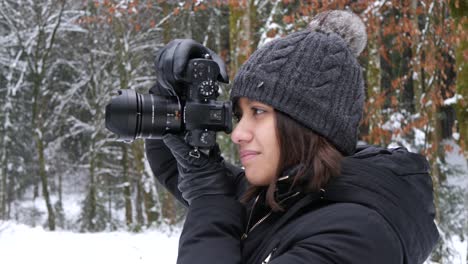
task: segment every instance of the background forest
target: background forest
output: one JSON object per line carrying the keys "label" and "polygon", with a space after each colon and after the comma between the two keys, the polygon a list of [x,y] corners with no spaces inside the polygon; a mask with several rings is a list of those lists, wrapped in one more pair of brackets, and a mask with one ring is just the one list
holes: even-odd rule
{"label": "background forest", "polygon": [[[431,1],[401,0],[357,1],[348,0],[326,1],[317,0],[301,1],[281,0],[206,1],[114,0],[76,1],[54,0],[0,0],[0,220],[12,220],[34,226],[41,225],[51,230],[62,229],[84,232],[125,229],[137,232],[149,228],[180,225],[186,212],[155,180],[145,159],[143,140],[127,144],[114,141],[104,125],[104,109],[115,89],[132,89],[145,94],[156,80],[153,65],[156,52],[173,38],[192,38],[217,52],[226,62],[231,80],[240,66],[256,48],[273,39],[304,28],[315,13],[329,9],[349,9],[359,14],[367,26],[368,44],[360,59],[366,78],[367,95],[365,117],[361,125],[360,138],[364,142],[385,146],[404,146],[412,151],[424,154],[430,161],[436,196],[437,222],[443,238],[431,259],[441,263],[450,263],[452,251],[451,239],[455,236],[462,240],[468,237],[468,171],[467,166],[468,118],[468,0]],[[235,149],[228,136],[219,134],[218,141],[227,160],[238,163]],[[223,96],[227,97],[231,85],[223,85]]]}

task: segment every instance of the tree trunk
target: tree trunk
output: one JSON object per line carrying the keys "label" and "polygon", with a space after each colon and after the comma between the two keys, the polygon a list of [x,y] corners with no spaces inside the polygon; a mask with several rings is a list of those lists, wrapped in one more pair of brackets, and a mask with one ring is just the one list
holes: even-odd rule
{"label": "tree trunk", "polygon": [[133,162],[135,170],[136,180],[136,193],[137,191],[136,198],[136,211],[137,223],[140,225],[144,225],[145,223],[143,212],[144,197],[143,193],[144,191],[143,184],[144,166],[143,157],[144,159],[143,150],[143,141],[132,142],[131,149],[134,161]]}
{"label": "tree trunk", "polygon": [[403,82],[402,88],[403,90],[401,93],[401,104],[403,109],[407,111],[408,114],[412,114],[415,113],[415,99],[414,95],[415,95],[414,89],[413,78],[413,72],[411,66],[411,60],[413,55],[411,45],[405,45],[403,53],[400,64],[401,70],[401,75],[398,77],[405,78],[401,81]]}
{"label": "tree trunk", "polygon": [[143,226],[145,224],[145,220],[143,214],[143,202],[144,204],[143,197],[143,191],[141,179],[141,175],[138,175],[138,177],[136,185],[136,193],[137,191],[136,198],[136,205],[135,203],[136,209],[136,220],[139,226]]}
{"label": "tree trunk", "polygon": [[232,80],[236,73],[238,68],[248,59],[252,52],[254,43],[252,31],[254,30],[254,24],[256,13],[255,7],[252,0],[246,0],[242,1],[229,3],[229,37],[231,54],[230,57],[230,79]]}
{"label": "tree trunk", "polygon": [[[95,231],[96,229],[95,221],[96,217],[97,208],[96,199],[96,194],[95,173],[95,162],[94,155],[93,151],[90,156],[90,161],[89,178],[90,176],[88,189],[89,195],[89,203],[86,205],[85,210],[89,210],[89,214],[87,214],[88,218],[83,221],[87,221],[87,229],[91,231]],[[94,147],[92,144],[92,148],[94,149]]]}
{"label": "tree trunk", "polygon": [[[422,46],[420,35],[420,33],[418,34],[412,33],[412,53],[414,57],[417,57],[419,63],[413,63],[412,67],[414,72],[413,76],[411,76],[415,88],[414,93],[414,111],[420,114],[424,106],[421,105],[421,99],[423,92],[422,85],[423,85],[421,73],[421,55],[418,51],[418,47]],[[417,13],[418,5],[420,1],[416,0],[412,0],[411,3],[412,22],[414,30],[421,33],[422,28],[421,27],[420,22],[423,16]]]}
{"label": "tree trunk", "polygon": [[124,188],[125,212],[125,217],[127,226],[130,226],[133,222],[132,202],[131,197],[131,184],[132,186],[131,180],[129,176],[129,172],[128,163],[129,162],[127,146],[126,145],[122,145],[122,154],[123,152],[122,160],[123,172]]}
{"label": "tree trunk", "polygon": [[143,190],[145,211],[147,218],[147,225],[150,226],[158,221],[159,217],[159,215],[155,207],[156,207],[156,203],[154,200],[154,195],[152,191],[152,188],[147,188],[150,190],[148,190],[144,186]]}
{"label": "tree trunk", "polygon": [[360,131],[360,138],[364,138],[369,144],[379,144],[382,140],[380,133],[376,133],[373,129],[380,127],[382,115],[381,114],[381,106],[376,98],[380,97],[381,89],[380,81],[381,75],[381,57],[379,53],[379,45],[378,41],[380,32],[380,21],[376,20],[379,18],[371,18],[378,21],[370,22],[378,29],[371,32],[368,38],[366,63],[365,64],[365,77],[367,90],[366,91],[366,98],[374,98],[369,103],[369,107],[365,108],[366,113],[364,122]]}
{"label": "tree trunk", "polygon": [[166,222],[170,225],[172,225],[176,223],[177,216],[176,218],[175,200],[174,197],[164,188],[160,188],[161,192],[160,195],[162,202],[162,215]]}
{"label": "tree trunk", "polygon": [[62,197],[63,199],[62,185],[63,177],[62,173],[59,173],[58,178],[58,203],[61,207],[62,205],[63,200]]}
{"label": "tree trunk", "polygon": [[[46,170],[45,165],[44,148],[43,141],[40,135],[36,133],[34,137],[36,142],[37,149],[39,158],[39,175],[41,180],[42,190],[43,197],[46,204],[48,215],[48,226],[51,231],[55,231],[55,215],[53,207],[50,198],[48,184],[48,179]],[[42,129],[40,129],[41,133],[42,135]]]}
{"label": "tree trunk", "polygon": [[[401,80],[400,91],[401,97],[400,108],[406,111],[408,115],[415,113],[415,99],[414,95],[415,93],[414,89],[412,61],[414,55],[412,45],[415,42],[409,41],[413,35],[417,35],[413,31],[418,28],[412,28],[413,24],[413,20],[411,20],[413,13],[416,17],[416,10],[411,10],[411,3],[407,3],[409,8],[402,8],[398,13],[400,14],[399,18],[398,23],[408,25],[404,31],[399,34],[399,37],[402,43],[402,50],[399,57],[399,64],[400,72],[398,76]],[[406,3],[402,3],[401,7],[406,6]]]}
{"label": "tree trunk", "polygon": [[[465,53],[468,49],[468,41],[466,37],[468,30],[468,20],[465,18],[468,11],[468,2],[466,1],[450,1],[450,8],[452,16],[455,18],[456,29],[455,34],[460,35],[465,35],[465,37],[461,37],[459,44],[455,49],[456,63],[456,69],[459,69],[456,84],[457,89],[457,94],[461,96],[461,100],[458,100],[456,107],[459,133],[461,137],[461,142],[462,146],[465,150],[468,146],[468,111],[465,110],[468,108],[468,64],[466,60]],[[468,152],[465,151],[465,157],[468,158]],[[458,5],[454,4],[457,2]]]}
{"label": "tree trunk", "polygon": [[34,200],[39,197],[39,177],[36,175],[34,175],[33,178],[33,185],[34,183],[33,192],[33,200]]}
{"label": "tree trunk", "polygon": [[0,219],[4,220],[8,219],[6,217],[7,197],[8,188],[7,187],[7,158],[6,158],[8,154],[6,148],[4,147],[0,161],[1,166],[0,173]]}
{"label": "tree trunk", "polygon": [[155,203],[153,197],[152,188],[146,188],[147,180],[145,176],[144,151],[144,145],[143,141],[133,142],[132,147],[136,174],[138,175],[137,198],[137,218],[139,223],[143,225],[145,221],[143,214],[143,206],[146,217],[146,223],[148,226],[152,223],[157,221],[158,216],[154,210]]}
{"label": "tree trunk", "polygon": [[6,179],[6,188],[7,192],[6,197],[7,201],[6,202],[6,219],[11,219],[11,209],[13,201],[17,198],[17,195],[15,191],[15,183],[16,185],[15,179],[12,175],[6,174],[7,178]]}

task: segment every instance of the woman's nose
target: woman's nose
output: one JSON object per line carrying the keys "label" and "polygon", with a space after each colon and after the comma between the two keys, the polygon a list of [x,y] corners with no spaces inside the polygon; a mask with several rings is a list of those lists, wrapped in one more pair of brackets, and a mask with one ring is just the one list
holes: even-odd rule
{"label": "woman's nose", "polygon": [[236,144],[240,144],[243,142],[247,142],[251,140],[252,139],[252,135],[248,129],[247,125],[246,127],[246,122],[242,122],[242,119],[241,119],[234,129],[232,133],[231,134],[231,140]]}

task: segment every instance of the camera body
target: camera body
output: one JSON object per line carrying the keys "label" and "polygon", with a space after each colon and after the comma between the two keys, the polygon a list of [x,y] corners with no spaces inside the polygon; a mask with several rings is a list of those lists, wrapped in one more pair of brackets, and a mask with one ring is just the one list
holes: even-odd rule
{"label": "camera body", "polygon": [[219,88],[217,78],[219,74],[219,67],[217,63],[209,58],[204,59],[200,58],[190,60],[187,65],[183,81],[176,87],[169,87],[168,92],[173,96],[165,96],[150,94],[139,94],[132,90],[118,90],[116,95],[106,107],[106,128],[118,135],[118,140],[129,141],[139,138],[147,138],[160,139],[164,134],[169,133],[177,134],[184,133],[184,138],[189,145],[198,148],[210,148],[216,145],[216,132],[221,130],[229,134],[232,130],[232,106],[230,101],[217,101]]}
{"label": "camera body", "polygon": [[186,80],[188,84],[187,95],[183,113],[185,128],[187,132],[185,136],[186,142],[192,146],[197,147],[213,147],[216,143],[216,131],[224,131],[228,133],[232,132],[232,106],[230,101],[216,101],[219,95],[219,88],[217,80],[219,73],[219,67],[215,61],[208,59],[192,59],[188,64],[187,69]]}

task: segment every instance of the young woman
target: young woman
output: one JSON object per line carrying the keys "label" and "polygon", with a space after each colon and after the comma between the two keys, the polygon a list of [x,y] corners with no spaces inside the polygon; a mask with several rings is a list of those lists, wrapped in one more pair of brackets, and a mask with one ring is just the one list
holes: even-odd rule
{"label": "young woman", "polygon": [[[179,137],[167,134],[162,140],[146,140],[147,155],[154,173],[160,182],[188,207],[188,213],[180,240],[178,263],[269,263],[284,264],[307,263],[423,263],[437,242],[438,233],[434,223],[434,211],[431,178],[428,173],[428,165],[424,157],[407,151],[403,148],[390,149],[368,146],[356,146],[358,125],[362,114],[364,98],[364,82],[359,64],[356,58],[365,47],[366,37],[364,24],[355,14],[342,11],[331,11],[317,15],[307,29],[270,42],[257,50],[241,68],[235,78],[231,94],[238,122],[231,136],[233,142],[238,145],[243,170],[223,161],[217,152],[196,158],[189,155],[191,148]],[[197,44],[170,54],[174,71],[178,71],[190,57],[186,51],[200,50],[213,54],[210,50]],[[165,90],[156,88],[152,92],[163,94]],[[226,79],[223,70],[219,79]],[[189,42],[177,42],[182,47]],[[158,79],[164,81],[164,75]]]}

